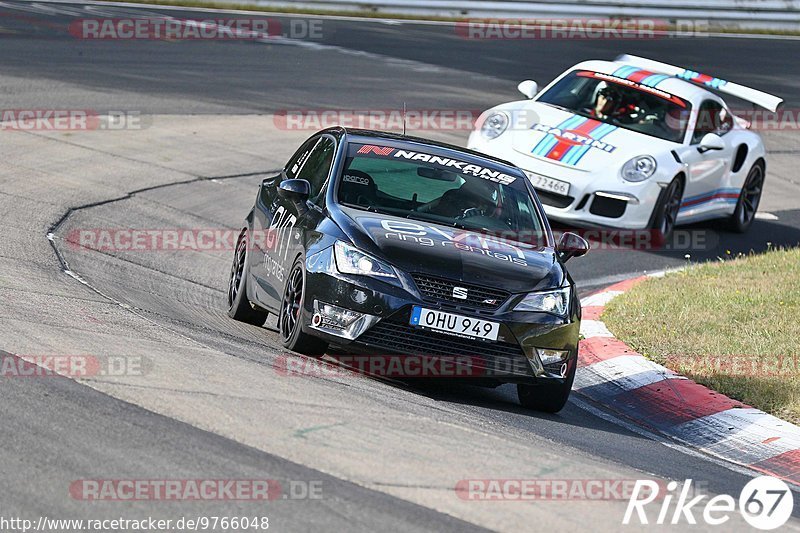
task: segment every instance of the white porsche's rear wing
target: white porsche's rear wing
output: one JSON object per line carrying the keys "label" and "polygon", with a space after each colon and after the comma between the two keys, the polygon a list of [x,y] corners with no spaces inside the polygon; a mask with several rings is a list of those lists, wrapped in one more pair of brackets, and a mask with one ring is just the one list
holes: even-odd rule
{"label": "white porsche's rear wing", "polygon": [[772,111],[776,112],[783,101],[781,98],[744,86],[687,69],[636,56],[626,54],[617,57],[615,61],[626,63],[660,74],[668,75],[703,85],[720,92],[740,98]]}

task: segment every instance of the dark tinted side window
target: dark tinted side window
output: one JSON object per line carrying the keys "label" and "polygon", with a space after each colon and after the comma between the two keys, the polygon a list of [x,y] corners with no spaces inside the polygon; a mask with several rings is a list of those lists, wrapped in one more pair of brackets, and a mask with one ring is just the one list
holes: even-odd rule
{"label": "dark tinted side window", "polygon": [[285,167],[285,171],[287,179],[296,179],[298,173],[302,168],[314,146],[315,147],[320,138],[316,137],[311,139],[310,139],[303,144],[292,157]]}
{"label": "dark tinted side window", "polygon": [[295,178],[307,180],[311,186],[311,193],[310,197],[312,201],[316,199],[324,188],[328,178],[335,153],[336,146],[334,141],[330,137],[325,136],[317,138],[308,155],[304,160]]}
{"label": "dark tinted side window", "polygon": [[692,140],[693,145],[699,143],[706,134],[711,133],[723,135],[732,129],[733,125],[733,120],[729,112],[721,106],[718,102],[711,100],[707,100],[699,107],[697,122]]}

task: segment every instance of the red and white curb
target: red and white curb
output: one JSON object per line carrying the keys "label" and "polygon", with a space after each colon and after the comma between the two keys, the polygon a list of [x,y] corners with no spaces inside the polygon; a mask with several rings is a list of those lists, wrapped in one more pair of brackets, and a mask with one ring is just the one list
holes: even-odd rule
{"label": "red and white curb", "polygon": [[612,412],[615,416],[708,454],[800,485],[800,427],[758,410],[714,391],[647,359],[616,338],[599,319],[606,304],[649,276],[642,276],[615,284],[582,300],[583,312],[581,332],[584,337],[580,344],[578,368],[573,391]]}

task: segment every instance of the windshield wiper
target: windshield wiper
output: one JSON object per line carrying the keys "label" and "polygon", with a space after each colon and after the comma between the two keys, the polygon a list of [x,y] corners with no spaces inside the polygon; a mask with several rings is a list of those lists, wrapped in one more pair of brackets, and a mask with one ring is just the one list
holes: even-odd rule
{"label": "windshield wiper", "polygon": [[369,212],[377,213],[381,213],[378,209],[371,206],[367,206],[347,203],[345,202],[340,202],[341,205],[352,208],[361,210],[365,210]]}
{"label": "windshield wiper", "polygon": [[575,113],[577,111],[572,110],[560,105],[544,101],[539,101],[542,103],[560,110],[571,113]]}
{"label": "windshield wiper", "polygon": [[541,102],[541,103],[572,114],[580,116],[615,126],[620,126],[619,121],[615,122],[613,118],[602,118],[596,117],[586,113],[583,111],[575,109],[570,109],[566,107],[551,103],[547,102]]}
{"label": "windshield wiper", "polygon": [[459,223],[458,221],[444,221],[434,216],[430,217],[414,212],[410,212],[404,217],[409,219],[432,222],[460,229],[467,231],[477,231],[473,228],[471,228]]}

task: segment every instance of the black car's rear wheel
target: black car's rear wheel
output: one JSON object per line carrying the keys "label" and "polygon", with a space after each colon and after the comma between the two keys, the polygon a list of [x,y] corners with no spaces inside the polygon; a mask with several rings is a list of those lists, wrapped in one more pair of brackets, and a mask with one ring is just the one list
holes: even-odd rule
{"label": "black car's rear wheel", "polygon": [[518,398],[521,405],[527,408],[548,413],[556,413],[563,409],[567,402],[570,394],[575,375],[577,365],[573,362],[565,381],[561,383],[518,384],[517,387]]}
{"label": "black car's rear wheel", "polygon": [[651,228],[657,232],[656,238],[663,243],[670,238],[675,227],[682,200],[683,192],[683,185],[680,179],[676,178],[665,189],[660,201],[655,208],[651,225]]}
{"label": "black car's rear wheel", "polygon": [[249,301],[247,294],[249,244],[248,231],[245,227],[240,234],[236,245],[233,262],[231,268],[227,297],[229,306],[228,315],[236,320],[259,326],[263,325],[268,317],[268,313],[253,309]]}
{"label": "black car's rear wheel", "polygon": [[754,219],[759,205],[762,193],[765,175],[764,166],[759,162],[754,165],[751,169],[740,193],[735,210],[729,221],[729,226],[731,230],[739,233],[743,233],[748,230]]}
{"label": "black car's rear wheel", "polygon": [[326,342],[303,332],[302,323],[303,309],[305,302],[305,282],[306,278],[303,258],[299,257],[294,263],[287,279],[281,304],[279,319],[279,328],[282,344],[289,349],[307,355],[320,355],[324,354],[328,346]]}

